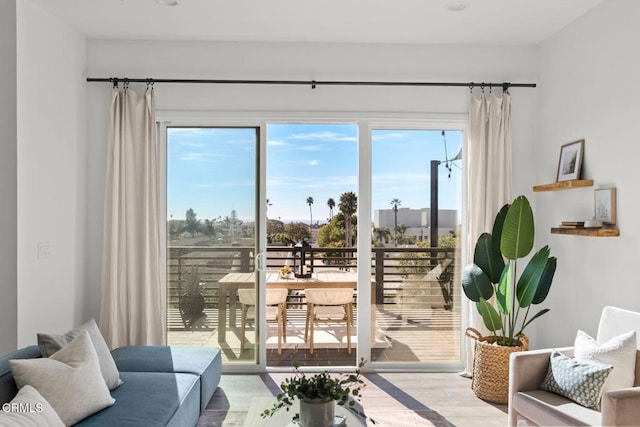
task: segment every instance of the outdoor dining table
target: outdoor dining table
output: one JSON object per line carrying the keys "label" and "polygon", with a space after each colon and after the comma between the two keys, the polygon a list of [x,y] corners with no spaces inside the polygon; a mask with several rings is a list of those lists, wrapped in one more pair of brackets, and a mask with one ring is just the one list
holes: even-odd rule
{"label": "outdoor dining table", "polygon": [[[225,302],[228,296],[229,317],[228,321],[229,327],[236,327],[236,310],[237,290],[243,288],[252,288],[256,286],[256,272],[230,272],[218,281],[219,289],[218,326],[218,343],[226,343],[227,315],[227,306]],[[311,278],[297,278],[292,275],[288,278],[283,278],[276,272],[266,272],[266,288],[285,288],[289,290],[302,290],[313,287],[324,288],[357,288],[357,276],[356,272],[337,271],[339,272],[313,272]]]}

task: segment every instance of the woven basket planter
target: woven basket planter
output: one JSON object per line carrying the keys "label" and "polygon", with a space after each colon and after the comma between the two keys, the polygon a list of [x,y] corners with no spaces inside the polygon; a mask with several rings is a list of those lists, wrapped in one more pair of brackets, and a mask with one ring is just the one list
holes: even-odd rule
{"label": "woven basket planter", "polygon": [[518,346],[503,346],[494,344],[496,340],[495,336],[482,336],[480,332],[473,328],[469,327],[466,331],[466,335],[475,340],[473,365],[472,388],[477,397],[486,401],[501,404],[508,404],[509,378],[509,364],[510,354],[519,351],[524,351],[528,350],[528,338],[524,335],[520,335],[519,339],[522,345]]}

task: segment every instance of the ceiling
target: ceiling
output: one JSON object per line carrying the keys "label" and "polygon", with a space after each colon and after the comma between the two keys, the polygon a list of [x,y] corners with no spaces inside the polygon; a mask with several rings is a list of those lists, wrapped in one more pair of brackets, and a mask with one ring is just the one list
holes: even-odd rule
{"label": "ceiling", "polygon": [[[32,0],[44,9],[66,22],[91,39],[186,40],[290,42],[334,42],[519,45],[539,43],[605,0],[458,0],[328,0],[320,1],[298,0],[177,0],[177,6],[161,6],[157,0]],[[469,7],[460,11],[451,11],[448,6],[455,3],[466,3]]]}

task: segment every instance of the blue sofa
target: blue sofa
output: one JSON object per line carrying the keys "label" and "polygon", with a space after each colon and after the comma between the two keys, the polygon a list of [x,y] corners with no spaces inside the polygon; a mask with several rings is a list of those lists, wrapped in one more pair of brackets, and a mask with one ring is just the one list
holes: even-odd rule
{"label": "blue sofa", "polygon": [[[220,380],[222,367],[220,349],[204,347],[146,346],[129,346],[113,350],[112,355],[120,373],[123,384],[111,391],[115,404],[96,413],[80,421],[76,426],[195,426],[202,412],[215,392]],[[9,401],[18,393],[9,365],[9,360],[42,357],[38,346],[29,346],[0,358],[0,405]]]}

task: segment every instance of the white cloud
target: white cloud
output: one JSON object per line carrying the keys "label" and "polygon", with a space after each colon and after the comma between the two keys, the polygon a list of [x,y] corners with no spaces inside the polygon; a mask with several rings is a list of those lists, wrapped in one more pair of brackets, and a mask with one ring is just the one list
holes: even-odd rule
{"label": "white cloud", "polygon": [[286,146],[290,144],[285,143],[287,142],[276,140],[268,140],[267,142],[267,146]]}
{"label": "white cloud", "polygon": [[178,157],[181,159],[179,160],[190,161],[213,162],[222,156],[213,153],[201,152],[190,152]]}
{"label": "white cloud", "polygon": [[387,132],[382,133],[378,132],[374,132],[372,136],[372,140],[375,141],[379,141],[391,139],[406,139],[410,136],[406,133],[402,132],[393,132],[395,133]]}
{"label": "white cloud", "polygon": [[198,148],[202,148],[206,147],[206,145],[202,143],[185,141],[180,141],[179,140],[178,145],[187,147]]}
{"label": "white cloud", "polygon": [[334,132],[326,131],[321,132],[301,133],[296,134],[292,134],[286,138],[289,139],[314,140],[333,141],[346,141],[357,142],[357,137],[353,137],[338,133]]}
{"label": "white cloud", "polygon": [[307,164],[311,166],[317,166],[319,164],[318,160],[312,160],[307,163]]}

